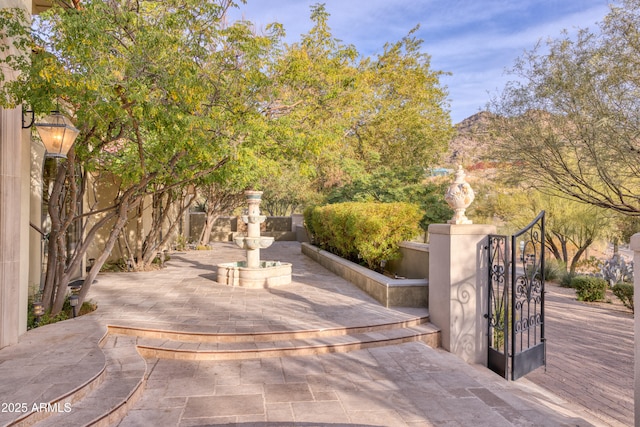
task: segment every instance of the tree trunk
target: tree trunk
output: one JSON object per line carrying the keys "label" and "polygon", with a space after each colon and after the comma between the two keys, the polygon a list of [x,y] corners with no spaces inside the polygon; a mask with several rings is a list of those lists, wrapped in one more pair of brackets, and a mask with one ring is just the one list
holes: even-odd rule
{"label": "tree trunk", "polygon": [[131,261],[135,267],[133,268],[136,270],[140,270],[139,263],[142,263],[143,255],[143,223],[144,205],[145,201],[143,197],[138,206],[137,211],[136,221],[135,240],[135,246],[134,244],[135,252],[133,258]]}
{"label": "tree trunk", "polygon": [[570,272],[574,273],[580,260],[582,256],[586,250],[591,244],[591,242],[590,242],[577,249],[579,250],[575,253],[571,261]]}
{"label": "tree trunk", "polygon": [[215,211],[210,211],[208,210],[205,216],[205,221],[201,235],[200,244],[206,245],[210,242],[212,230],[213,226],[215,222],[221,215],[215,213]]}
{"label": "tree trunk", "polygon": [[205,188],[206,194],[206,211],[205,222],[199,240],[199,244],[206,245],[210,242],[212,229],[215,221],[219,218],[222,213],[231,211],[241,205],[244,201],[244,193],[233,190],[228,190],[221,187],[217,184],[210,184]]}
{"label": "tree trunk", "polygon": [[560,250],[553,239],[553,236],[549,234],[545,233],[546,234],[547,234],[545,241],[546,239],[546,245],[553,254],[555,259],[560,262],[564,264],[566,271],[567,266],[562,257]]}
{"label": "tree trunk", "polygon": [[128,199],[122,200],[118,208],[117,219],[111,230],[102,252],[96,259],[91,269],[85,278],[84,283],[79,294],[79,306],[82,306],[91,285],[97,276],[97,275],[111,253],[120,233],[125,227],[128,221],[129,210],[134,208],[136,204],[140,202],[140,198],[131,202]]}
{"label": "tree trunk", "polygon": [[67,290],[61,283],[66,268],[66,233],[71,222],[67,220],[66,216],[75,215],[75,204],[72,205],[68,212],[64,209],[68,200],[65,200],[66,193],[65,187],[68,177],[69,168],[73,166],[73,159],[71,154],[66,162],[62,163],[56,162],[56,173],[52,189],[48,199],[48,211],[51,224],[51,229],[49,235],[47,268],[43,293],[43,302],[45,309],[55,315],[61,310]]}
{"label": "tree trunk", "polygon": [[[182,216],[189,208],[195,199],[191,198],[187,203],[183,202],[184,197],[181,190],[169,190],[165,192],[160,192],[154,195],[152,222],[149,232],[144,237],[142,245],[143,250],[141,260],[138,260],[136,267],[142,270],[147,269],[154,261],[159,251],[167,246],[171,238],[181,221]],[[179,204],[174,218],[172,218],[173,208]]]}

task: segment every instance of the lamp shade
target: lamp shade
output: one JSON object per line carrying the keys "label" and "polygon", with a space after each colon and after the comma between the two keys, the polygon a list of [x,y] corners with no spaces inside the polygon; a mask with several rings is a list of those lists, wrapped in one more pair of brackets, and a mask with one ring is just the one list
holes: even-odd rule
{"label": "lamp shade", "polygon": [[45,311],[42,302],[34,302],[33,305],[34,315],[39,317],[40,316],[44,315]]}
{"label": "lamp shade", "polygon": [[79,297],[76,295],[71,295],[69,298],[70,305],[73,307],[75,307],[77,306],[79,301]]}
{"label": "lamp shade", "polygon": [[42,122],[34,124],[47,152],[47,156],[65,158],[72,145],[79,133],[78,129],[74,127],[70,119],[58,112],[53,112],[52,114],[44,118]]}

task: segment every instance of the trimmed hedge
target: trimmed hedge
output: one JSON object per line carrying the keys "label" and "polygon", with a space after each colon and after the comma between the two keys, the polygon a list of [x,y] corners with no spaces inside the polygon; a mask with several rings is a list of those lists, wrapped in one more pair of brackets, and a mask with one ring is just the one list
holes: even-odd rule
{"label": "trimmed hedge", "polygon": [[581,301],[597,301],[604,300],[606,294],[607,282],[601,278],[589,276],[576,276],[571,281],[571,287],[576,290],[577,299]]}
{"label": "trimmed hedge", "polygon": [[307,208],[304,212],[305,224],[313,239],[314,244],[343,258],[357,262],[361,260],[371,269],[377,270],[383,260],[389,260],[397,258],[400,254],[398,244],[403,241],[411,239],[420,233],[419,222],[422,216],[418,206],[406,203],[383,203],[347,202]]}

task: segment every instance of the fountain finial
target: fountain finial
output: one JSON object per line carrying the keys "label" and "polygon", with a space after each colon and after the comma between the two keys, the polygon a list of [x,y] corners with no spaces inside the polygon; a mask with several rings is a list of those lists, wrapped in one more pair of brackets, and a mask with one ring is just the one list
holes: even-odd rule
{"label": "fountain finial", "polygon": [[247,236],[238,236],[233,240],[238,246],[247,250],[247,267],[252,268],[260,268],[260,249],[269,247],[274,241],[274,237],[262,237],[260,234],[260,224],[265,221],[266,216],[260,215],[260,211],[259,206],[261,202],[262,191],[247,190],[245,193],[248,205],[248,214],[242,216],[242,220],[247,224]]}

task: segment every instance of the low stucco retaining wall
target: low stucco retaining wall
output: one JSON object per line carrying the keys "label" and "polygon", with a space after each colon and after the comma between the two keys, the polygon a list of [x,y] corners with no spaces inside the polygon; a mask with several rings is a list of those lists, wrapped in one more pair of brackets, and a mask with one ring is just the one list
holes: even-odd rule
{"label": "low stucco retaining wall", "polygon": [[399,259],[387,261],[386,270],[403,278],[412,279],[429,279],[429,244],[406,241],[400,243],[399,247],[401,255]]}
{"label": "low stucco retaining wall", "polygon": [[354,284],[371,296],[386,307],[428,307],[428,279],[393,279],[346,260],[328,252],[320,249],[308,243],[301,243],[301,252],[327,269]]}

